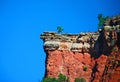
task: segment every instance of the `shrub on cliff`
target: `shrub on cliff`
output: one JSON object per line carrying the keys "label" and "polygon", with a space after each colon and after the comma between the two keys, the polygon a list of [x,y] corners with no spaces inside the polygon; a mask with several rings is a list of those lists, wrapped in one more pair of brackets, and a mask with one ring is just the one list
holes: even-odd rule
{"label": "shrub on cliff", "polygon": [[85,78],[75,78],[75,82],[86,82]]}
{"label": "shrub on cliff", "polygon": [[69,78],[64,75],[60,73],[58,77],[58,82],[69,82]]}
{"label": "shrub on cliff", "polygon": [[68,77],[67,77],[64,75],[60,73],[58,76],[58,78],[48,77],[45,78],[41,81],[44,82],[70,82]]}
{"label": "shrub on cliff", "polygon": [[46,78],[44,78],[42,82],[58,82],[56,78],[48,77]]}
{"label": "shrub on cliff", "polygon": [[88,66],[84,65],[86,66],[83,66],[83,70],[86,71],[88,70]]}

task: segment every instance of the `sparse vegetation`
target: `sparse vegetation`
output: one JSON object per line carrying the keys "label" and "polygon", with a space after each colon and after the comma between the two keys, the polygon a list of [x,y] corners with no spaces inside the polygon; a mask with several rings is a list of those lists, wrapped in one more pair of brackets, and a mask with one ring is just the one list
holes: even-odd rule
{"label": "sparse vegetation", "polygon": [[85,78],[81,77],[83,78],[75,78],[75,82],[86,82]]}
{"label": "sparse vegetation", "polygon": [[69,82],[69,78],[64,75],[60,73],[58,77],[58,82]]}
{"label": "sparse vegetation", "polygon": [[83,66],[83,70],[86,71],[88,70],[88,66],[84,65],[86,66]]}
{"label": "sparse vegetation", "polygon": [[62,31],[64,30],[62,26],[58,26],[57,28],[57,32],[60,33],[64,32]]}
{"label": "sparse vegetation", "polygon": [[44,78],[42,82],[69,82],[69,78],[64,75],[60,73],[58,76],[58,78],[50,77],[48,77]]}
{"label": "sparse vegetation", "polygon": [[99,28],[102,27],[106,20],[107,18],[108,20],[109,16],[103,16],[103,14],[98,14],[98,19],[99,21],[98,26]]}
{"label": "sparse vegetation", "polygon": [[44,78],[42,82],[58,82],[56,78],[48,77],[46,78]]}

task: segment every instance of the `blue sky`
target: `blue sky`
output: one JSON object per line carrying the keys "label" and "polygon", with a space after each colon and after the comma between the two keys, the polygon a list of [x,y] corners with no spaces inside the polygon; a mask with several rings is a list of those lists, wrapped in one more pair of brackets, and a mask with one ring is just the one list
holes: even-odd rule
{"label": "blue sky", "polygon": [[119,8],[120,1],[118,0],[111,0],[107,1],[103,0],[0,0],[0,52],[0,82],[38,82],[43,78],[45,70],[45,56],[46,58],[43,48],[43,41],[39,38],[41,33],[45,31],[57,31],[56,27],[60,25],[64,27],[64,33],[76,33],[92,31],[97,31],[97,23],[98,25],[97,15],[100,13],[111,16],[117,15],[120,11],[120,6]]}

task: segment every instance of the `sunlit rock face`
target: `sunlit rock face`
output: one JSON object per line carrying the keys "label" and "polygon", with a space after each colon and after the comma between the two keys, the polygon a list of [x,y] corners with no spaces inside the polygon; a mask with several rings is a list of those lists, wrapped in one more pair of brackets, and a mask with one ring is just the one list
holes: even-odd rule
{"label": "sunlit rock face", "polygon": [[90,52],[90,48],[94,48],[94,45],[96,41],[98,38],[99,34],[98,32],[94,33],[87,33],[73,34],[59,34],[52,32],[44,32],[41,36],[41,37],[44,41],[44,49],[48,51],[55,50],[60,50],[58,51],[62,50],[61,51],[65,50],[70,51],[83,53],[92,52],[91,50]]}
{"label": "sunlit rock face", "polygon": [[[70,82],[74,82],[74,79],[77,78],[84,77],[86,80],[86,82],[120,82],[120,16],[117,16],[110,19],[106,20],[105,24],[102,29],[98,32],[93,32],[74,34],[58,34],[54,32],[45,32],[40,36],[42,40],[43,38],[44,43],[43,45],[47,56],[46,61],[46,76],[44,77],[56,77],[61,73],[69,77],[70,81]],[[85,67],[87,67],[86,71],[85,68]]]}

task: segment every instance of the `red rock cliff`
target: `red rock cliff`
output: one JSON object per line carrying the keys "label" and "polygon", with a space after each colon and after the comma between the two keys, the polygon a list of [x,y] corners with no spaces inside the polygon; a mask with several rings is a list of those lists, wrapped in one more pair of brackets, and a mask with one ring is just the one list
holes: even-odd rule
{"label": "red rock cliff", "polygon": [[86,80],[86,82],[120,82],[120,16],[118,16],[107,20],[104,27],[98,32],[94,33],[90,33],[70,34],[59,34],[52,32],[44,32],[41,36],[44,42],[44,49],[46,53],[47,57],[46,69],[46,76],[49,77],[57,77],[59,73],[61,73],[69,77],[70,81],[70,82],[74,82],[74,79],[77,78],[84,77]]}

